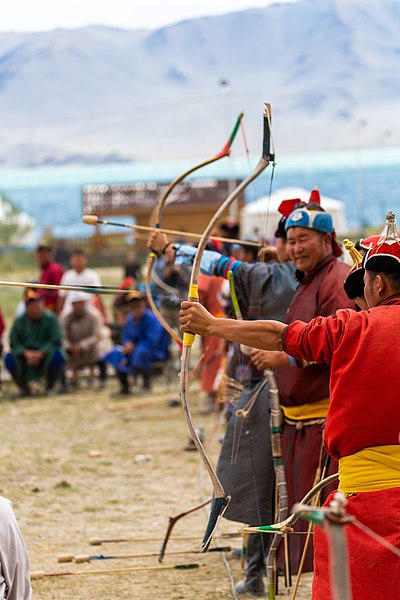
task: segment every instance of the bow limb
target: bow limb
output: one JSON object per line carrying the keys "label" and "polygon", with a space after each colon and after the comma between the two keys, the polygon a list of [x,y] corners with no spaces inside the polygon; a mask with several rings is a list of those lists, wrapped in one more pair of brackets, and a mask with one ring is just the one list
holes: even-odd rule
{"label": "bow limb", "polygon": [[[282,458],[280,416],[281,411],[280,407],[279,394],[275,378],[272,369],[265,369],[265,375],[268,379],[269,387],[270,405],[271,415],[270,419],[271,439],[272,452],[278,498],[278,520],[282,521],[287,518],[288,510],[288,496],[286,478]],[[276,583],[276,557],[282,536],[276,533],[273,538],[267,555],[266,564],[269,594],[270,600],[275,600]],[[289,566],[285,557],[285,566],[286,580],[289,581]]]}
{"label": "bow limb", "polygon": [[[188,399],[188,381],[190,350],[196,336],[190,333],[184,333],[183,340],[183,349],[181,359],[181,400],[190,433],[194,443],[205,465],[213,486],[214,496],[207,528],[203,538],[202,545],[203,551],[207,551],[219,518],[225,510],[230,498],[226,496],[222,485],[197,434],[190,410]],[[206,228],[199,243],[192,270],[188,297],[192,301],[198,301],[198,278],[201,259],[210,235],[218,220],[229,207],[240,195],[248,185],[260,175],[273,159],[270,149],[271,140],[270,129],[270,106],[265,104],[264,123],[263,152],[259,161],[252,173],[242,182],[233,191],[215,213]]]}
{"label": "bow limb", "polygon": [[[240,533],[270,533],[279,532],[283,533],[290,532],[292,525],[297,522],[300,517],[300,514],[291,513],[284,521],[265,526],[249,527],[243,527],[240,529]],[[300,502],[300,504],[306,504],[317,494],[324,488],[338,479],[338,473],[329,476],[323,479],[308,492]]]}
{"label": "bow limb", "polygon": [[172,532],[172,530],[178,520],[208,505],[213,499],[209,498],[197,505],[185,511],[184,511],[173,517],[170,517],[166,533],[159,553],[158,560],[161,563],[163,560],[166,550],[167,544]]}
{"label": "bow limb", "polygon": [[[167,188],[161,198],[156,208],[155,217],[155,226],[157,229],[161,228],[161,222],[163,210],[167,200],[175,187],[188,176],[192,173],[221,159],[229,155],[231,147],[240,126],[243,116],[243,112],[241,112],[238,117],[230,135],[222,150],[212,157],[190,168],[176,178]],[[165,328],[181,349],[182,347],[182,342],[181,338],[178,334],[168,323],[158,309],[151,294],[151,281],[153,266],[158,254],[151,250],[147,265],[145,282],[147,295],[149,304],[153,312]]]}

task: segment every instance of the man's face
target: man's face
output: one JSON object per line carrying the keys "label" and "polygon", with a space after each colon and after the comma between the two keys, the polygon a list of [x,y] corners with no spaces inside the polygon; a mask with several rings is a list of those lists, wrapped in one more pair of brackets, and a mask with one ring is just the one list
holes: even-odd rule
{"label": "man's face", "polygon": [[138,300],[132,303],[131,311],[133,316],[134,321],[140,321],[146,311],[146,302],[143,300]]}
{"label": "man's face", "polygon": [[45,249],[41,249],[36,252],[36,259],[38,263],[41,268],[45,268],[51,261],[51,252]]}
{"label": "man's face", "polygon": [[316,267],[316,265],[332,253],[331,235],[310,229],[301,227],[290,227],[287,233],[287,250],[290,257],[298,270],[306,274]]}
{"label": "man's face", "polygon": [[87,259],[86,255],[82,254],[73,254],[70,259],[70,262],[71,266],[75,271],[79,273],[83,271],[86,268],[87,264]]}
{"label": "man's face", "polygon": [[36,300],[32,301],[31,299],[26,305],[26,313],[29,318],[33,320],[38,320],[41,318],[43,311],[43,304],[42,300]]}

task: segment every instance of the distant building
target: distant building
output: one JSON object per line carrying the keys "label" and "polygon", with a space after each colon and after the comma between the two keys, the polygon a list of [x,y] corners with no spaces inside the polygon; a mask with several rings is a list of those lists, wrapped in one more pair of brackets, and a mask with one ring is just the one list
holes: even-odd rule
{"label": "distant building", "polygon": [[[130,184],[107,184],[85,185],[82,191],[82,206],[83,214],[97,215],[106,219],[113,217],[126,217],[132,218],[131,223],[147,226],[154,223],[154,214],[156,206],[168,186],[164,183],[150,182],[138,182]],[[178,184],[168,198],[162,214],[162,228],[195,233],[202,233],[214,213],[228,196],[233,186],[239,185],[240,180],[229,181],[212,178],[192,179]],[[104,233],[115,233],[115,229],[104,230],[101,226],[96,226],[94,237],[94,246],[100,248],[105,244]],[[245,204],[242,196],[239,200],[239,209]],[[187,241],[194,241],[189,236]],[[179,237],[184,240],[184,235]]]}

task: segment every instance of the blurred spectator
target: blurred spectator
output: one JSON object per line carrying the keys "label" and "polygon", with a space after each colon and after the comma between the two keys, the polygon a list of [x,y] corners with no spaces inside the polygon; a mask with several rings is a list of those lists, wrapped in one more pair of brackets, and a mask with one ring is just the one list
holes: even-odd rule
{"label": "blurred spectator", "polygon": [[[93,269],[87,267],[88,259],[86,252],[81,249],[75,249],[71,252],[70,261],[71,269],[65,272],[61,281],[61,285],[88,287],[99,287],[102,285],[100,277]],[[59,312],[68,313],[71,309],[71,295],[73,291],[60,290],[59,295]],[[105,310],[100,296],[96,294],[92,298],[92,304],[95,304],[95,308],[99,309],[105,319]]]}
{"label": "blurred spectator", "polygon": [[104,356],[103,360],[113,365],[116,370],[120,383],[120,390],[117,394],[126,395],[130,393],[130,388],[128,376],[132,374],[134,381],[140,374],[143,379],[143,391],[151,391],[151,370],[153,362],[167,360],[168,354],[169,336],[147,305],[145,293],[140,294],[136,292],[134,296],[130,298],[130,310],[122,331],[122,345],[116,347]]}
{"label": "blurred spectator", "polygon": [[[240,226],[236,218],[232,216],[228,216],[224,221],[219,224],[218,231],[214,234],[220,237],[231,239],[239,239]],[[208,247],[212,250],[215,250],[223,254],[228,256],[232,255],[232,242],[224,242],[211,239],[208,243]]]}
{"label": "blurred spectator", "polygon": [[154,296],[159,305],[160,312],[172,327],[177,330],[179,329],[179,319],[178,315],[179,311],[180,303],[185,299],[189,280],[183,268],[179,265],[166,261],[165,257],[158,257],[155,264],[153,271]]}
{"label": "blurred spectator", "polygon": [[128,290],[134,289],[134,279],[131,277],[126,277],[119,286],[122,293],[115,295],[112,305],[112,320],[109,324],[112,340],[115,345],[121,344],[121,339],[122,330],[125,324],[128,315],[130,311],[130,303]]}
{"label": "blurred spectator", "polygon": [[68,361],[65,368],[72,370],[72,385],[78,386],[79,369],[89,367],[93,370],[94,365],[98,365],[100,370],[100,388],[106,387],[106,364],[102,361],[99,362],[99,357],[104,351],[101,346],[102,340],[102,330],[103,324],[101,316],[99,312],[89,310],[87,305],[91,298],[90,294],[83,292],[76,291],[71,293],[70,297],[71,307],[70,311],[62,315],[60,320],[63,342],[64,347],[68,354]]}
{"label": "blurred spectator", "polygon": [[[0,358],[3,352],[3,335],[5,328],[5,321],[0,307]],[[1,378],[0,380],[0,396],[1,394]]]}
{"label": "blurred spectator", "polygon": [[[44,241],[39,244],[36,250],[36,259],[41,271],[39,278],[39,283],[44,284],[59,285],[63,274],[63,270],[61,266],[52,259],[52,248],[50,244]],[[41,289],[40,293],[43,298],[46,309],[56,313],[58,312],[58,302],[59,294],[58,290]]]}
{"label": "blurred spectator", "polygon": [[43,297],[36,291],[28,289],[25,295],[25,313],[21,316],[16,318],[12,327],[10,335],[10,351],[5,358],[5,363],[20,391],[20,396],[31,396],[29,382],[46,376],[46,394],[50,395],[64,362],[64,354],[62,349],[61,332],[57,317],[51,312],[44,309]]}
{"label": "blurred spectator", "polygon": [[[206,411],[211,412],[223,406],[218,404],[217,399],[218,388],[217,379],[223,358],[224,341],[220,339],[204,335],[201,339],[204,356],[203,358],[201,372],[201,390],[206,393]],[[209,276],[199,273],[198,281],[199,287],[199,300],[204,307],[215,317],[220,318],[224,316],[223,307],[221,301],[220,291],[222,282],[220,278],[215,276]]]}
{"label": "blurred spectator", "polygon": [[[259,251],[259,246],[242,244],[238,245],[234,243],[231,248],[232,252],[232,256],[233,254],[237,260],[251,264],[257,262],[258,255]],[[251,239],[247,239],[244,241],[255,242],[256,240]]]}
{"label": "blurred spectator", "polygon": [[69,265],[70,256],[70,252],[66,245],[64,239],[59,239],[54,241],[54,260],[63,267],[64,270],[68,269]]}
{"label": "blurred spectator", "polygon": [[137,259],[136,253],[133,251],[129,251],[126,256],[124,267],[124,279],[129,277],[134,279],[136,284],[141,278],[141,267]]}

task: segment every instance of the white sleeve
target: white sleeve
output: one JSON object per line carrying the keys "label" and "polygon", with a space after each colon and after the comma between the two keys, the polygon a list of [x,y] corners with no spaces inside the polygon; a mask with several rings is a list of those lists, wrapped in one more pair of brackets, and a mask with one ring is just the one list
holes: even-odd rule
{"label": "white sleeve", "polygon": [[30,579],[30,569],[29,560],[25,544],[14,514],[11,502],[5,498],[0,496],[0,590],[2,593],[1,598],[8,600],[31,600],[32,594]]}

